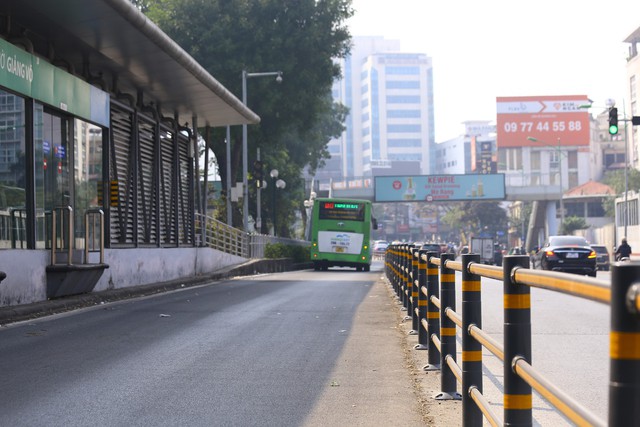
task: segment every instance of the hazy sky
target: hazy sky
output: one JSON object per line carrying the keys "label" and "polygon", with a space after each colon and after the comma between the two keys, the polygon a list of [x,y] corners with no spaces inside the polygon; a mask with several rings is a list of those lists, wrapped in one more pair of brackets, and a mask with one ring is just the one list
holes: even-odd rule
{"label": "hazy sky", "polygon": [[423,0],[352,0],[356,15],[349,22],[352,36],[383,36],[388,39],[400,40],[402,52],[425,53],[433,60],[436,141],[441,142],[464,133],[461,122],[468,120],[495,120],[495,105],[497,96],[566,95],[587,95],[596,105],[603,106],[608,98],[614,98],[620,107],[626,94],[626,61],[629,45],[623,42],[640,24],[640,0],[540,0],[534,1],[512,0],[453,0],[445,1]]}

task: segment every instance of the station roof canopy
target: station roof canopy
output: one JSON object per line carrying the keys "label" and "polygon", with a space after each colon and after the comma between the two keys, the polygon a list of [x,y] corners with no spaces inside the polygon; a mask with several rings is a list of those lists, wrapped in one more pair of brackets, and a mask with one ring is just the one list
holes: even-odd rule
{"label": "station roof canopy", "polygon": [[[0,5],[0,14],[7,24],[1,35],[11,42],[46,58],[57,65],[66,64],[72,73],[98,86],[91,78],[102,77],[103,89],[111,93],[115,90],[135,96],[142,92],[145,104],[153,102],[164,116],[173,118],[177,112],[180,123],[191,122],[193,116],[197,116],[198,126],[219,126],[258,123],[260,119],[177,44],[163,32],[128,0],[1,0]],[[241,78],[240,69],[237,78]]]}

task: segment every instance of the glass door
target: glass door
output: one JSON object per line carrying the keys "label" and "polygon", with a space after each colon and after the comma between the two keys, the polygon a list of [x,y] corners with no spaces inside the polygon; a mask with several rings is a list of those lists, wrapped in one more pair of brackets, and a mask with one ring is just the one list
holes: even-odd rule
{"label": "glass door", "polygon": [[[70,134],[71,124],[71,119],[46,110],[42,105],[37,104],[34,109],[34,136],[36,215],[37,219],[36,240],[36,247],[40,248],[49,247],[48,241],[51,231],[51,213],[55,208],[58,218],[63,210],[69,209],[73,210],[73,193],[72,182],[73,172],[70,168],[72,151]],[[69,223],[61,223],[59,217],[56,224],[58,240],[64,235],[64,247],[68,247],[67,236]]]}

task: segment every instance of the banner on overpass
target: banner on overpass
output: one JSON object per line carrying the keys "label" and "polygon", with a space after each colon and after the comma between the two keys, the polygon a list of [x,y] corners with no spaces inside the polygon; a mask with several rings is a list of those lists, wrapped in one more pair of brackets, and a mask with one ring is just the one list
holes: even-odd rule
{"label": "banner on overpass", "polygon": [[[581,107],[591,103],[586,95],[569,95],[561,96],[497,97],[497,114],[496,118],[497,142],[498,148],[520,148],[526,146],[539,146],[544,145],[559,146],[588,146],[590,142],[590,123],[588,110]],[[538,140],[534,142],[530,138]]]}
{"label": "banner on overpass", "polygon": [[423,202],[444,201],[489,200],[505,200],[505,179],[504,174],[470,174],[466,175],[432,175],[410,176],[375,176],[374,197],[374,202],[404,202],[419,201]]}

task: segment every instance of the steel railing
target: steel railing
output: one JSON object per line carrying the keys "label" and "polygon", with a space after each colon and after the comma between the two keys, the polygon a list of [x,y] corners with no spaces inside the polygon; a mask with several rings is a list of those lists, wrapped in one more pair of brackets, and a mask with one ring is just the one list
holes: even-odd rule
{"label": "steel railing", "polygon": [[209,247],[234,255],[246,258],[264,258],[265,249],[268,244],[283,243],[283,244],[304,246],[310,244],[307,241],[245,232],[228,225],[211,217],[200,214],[196,214],[196,237],[198,246],[204,246]]}
{"label": "steel railing", "polygon": [[[478,254],[463,255],[461,261],[455,261],[453,254],[437,254],[406,245],[391,245],[385,254],[385,274],[412,321],[412,331],[418,335],[417,349],[428,349],[428,363],[424,370],[441,370],[441,391],[437,399],[462,399],[464,426],[482,426],[485,418],[491,425],[512,425],[529,426],[533,425],[532,388],[576,425],[603,426],[607,424],[546,378],[531,365],[531,312],[530,287],[542,288],[606,304],[611,307],[609,405],[608,426],[625,426],[636,419],[640,398],[640,263],[617,263],[612,265],[610,286],[605,281],[564,273],[529,270],[529,256],[506,256],[501,267],[483,265]],[[504,343],[499,343],[482,330],[481,277],[502,280],[504,285]],[[483,346],[502,361],[504,368],[503,420],[495,413],[482,393],[482,350]],[[456,310],[456,271],[461,272],[462,316]],[[457,327],[462,333],[462,366],[456,360],[456,339]],[[457,383],[462,383],[462,394],[457,393]]]}

